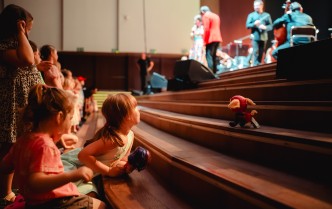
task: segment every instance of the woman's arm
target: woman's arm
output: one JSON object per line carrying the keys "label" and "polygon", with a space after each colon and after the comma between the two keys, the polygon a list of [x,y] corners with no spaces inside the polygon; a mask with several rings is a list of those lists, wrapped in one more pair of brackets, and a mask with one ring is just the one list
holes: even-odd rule
{"label": "woman's arm", "polygon": [[18,42],[18,48],[16,49],[9,50],[5,51],[3,56],[2,58],[5,62],[17,67],[25,67],[34,64],[34,56],[33,51],[26,35],[26,25],[25,21],[18,21],[17,26],[19,31],[17,36]]}

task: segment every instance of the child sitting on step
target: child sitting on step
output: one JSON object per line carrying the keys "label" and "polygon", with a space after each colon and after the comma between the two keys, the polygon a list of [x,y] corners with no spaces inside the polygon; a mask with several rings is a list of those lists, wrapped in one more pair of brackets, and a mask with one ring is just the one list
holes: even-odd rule
{"label": "child sitting on step", "polygon": [[[87,141],[84,148],[77,148],[62,155],[62,159],[66,170],[66,169],[71,170],[84,165],[88,166],[97,174],[114,177],[129,173],[136,169],[139,171],[143,170],[150,160],[151,158],[149,151],[141,147],[137,147],[130,155],[134,140],[134,134],[131,128],[140,122],[140,113],[137,106],[137,101],[132,95],[125,93],[116,93],[118,94],[109,95],[103,103],[101,111],[106,121],[103,127],[97,131],[93,139]],[[81,181],[76,183],[79,190],[84,194],[98,193],[97,189],[93,183],[89,184]]]}
{"label": "child sitting on step", "polygon": [[11,177],[15,174],[18,180],[19,192],[23,197],[25,202],[25,208],[50,208],[78,208],[83,205],[87,208],[94,209],[101,209],[106,207],[102,201],[79,193],[76,187],[72,182],[82,179],[85,181],[90,181],[93,175],[92,170],[85,166],[69,172],[64,172],[63,166],[60,156],[60,152],[55,144],[60,138],[61,134],[67,132],[71,125],[71,119],[73,116],[73,103],[70,94],[61,89],[49,87],[42,84],[37,84],[31,88],[28,98],[28,103],[23,112],[23,120],[26,132],[16,142],[2,161],[0,165],[0,187],[5,188],[12,184]]}

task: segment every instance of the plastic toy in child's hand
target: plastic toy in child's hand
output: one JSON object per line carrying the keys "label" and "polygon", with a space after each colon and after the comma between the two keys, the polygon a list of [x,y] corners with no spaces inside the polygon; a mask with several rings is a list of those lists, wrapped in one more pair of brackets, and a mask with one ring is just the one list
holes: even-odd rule
{"label": "plastic toy in child's hand", "polygon": [[24,209],[25,207],[25,201],[22,195],[20,194],[18,194],[15,199],[15,200],[12,204],[8,205],[5,207],[3,208],[6,209]]}
{"label": "plastic toy in child's hand", "polygon": [[253,116],[258,113],[257,112],[256,110],[252,110],[251,112],[247,111],[247,106],[250,105],[256,105],[251,99],[247,98],[244,97],[240,95],[236,95],[231,98],[229,103],[228,108],[235,112],[235,120],[230,122],[229,124],[232,128],[239,124],[242,127],[250,128],[252,126],[255,128],[259,128],[260,126]]}
{"label": "plastic toy in child's hand", "polygon": [[146,149],[142,147],[138,146],[128,157],[128,161],[126,165],[126,167],[127,173],[131,173],[132,171],[136,169],[140,172],[140,171],[144,170],[151,160],[151,156],[150,152]]}

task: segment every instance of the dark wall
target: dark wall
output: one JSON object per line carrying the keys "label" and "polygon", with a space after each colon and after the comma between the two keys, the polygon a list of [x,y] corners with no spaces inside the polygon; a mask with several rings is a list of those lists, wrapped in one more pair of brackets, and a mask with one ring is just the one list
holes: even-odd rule
{"label": "dark wall", "polygon": [[[319,30],[318,36],[318,40],[322,40],[330,37],[330,33],[327,28],[332,28],[332,4],[331,0],[298,0],[297,2],[301,4],[303,8],[303,12],[306,13],[312,17],[314,23]],[[273,20],[274,20],[282,15],[284,11],[281,7],[285,1],[279,0],[266,0],[266,11],[268,11],[271,15]],[[293,2],[295,1],[290,1]]]}
{"label": "dark wall", "polygon": [[[246,29],[245,24],[248,14],[253,11],[253,0],[219,0],[220,4],[219,13],[221,21],[221,30],[223,38],[222,46],[226,46],[226,45],[231,43],[235,40],[246,36],[250,34],[250,30]],[[332,28],[332,5],[331,0],[298,0],[299,3],[302,4],[305,13],[309,14],[313,19],[315,25],[320,31],[318,34],[318,40],[326,39],[330,37],[330,33],[327,28]],[[281,6],[287,1],[281,0],[265,0],[265,11],[271,14],[272,20],[273,21],[279,17],[284,14],[284,10]],[[243,44],[250,44],[250,39],[243,40]],[[270,36],[270,40],[274,39],[272,30],[269,34]],[[211,10],[213,11],[213,7]]]}
{"label": "dark wall", "polygon": [[[87,78],[86,83],[86,87],[94,86],[99,89],[108,90],[126,90],[128,91],[140,89],[140,79],[139,70],[136,65],[136,63],[140,56],[140,54],[134,53],[103,53],[81,52],[58,52],[60,62],[62,67],[71,70],[74,76],[83,76]],[[174,68],[176,61],[180,59],[181,55],[153,54],[150,59],[155,63],[153,70],[151,71],[163,75],[168,79],[174,78],[173,77]]]}

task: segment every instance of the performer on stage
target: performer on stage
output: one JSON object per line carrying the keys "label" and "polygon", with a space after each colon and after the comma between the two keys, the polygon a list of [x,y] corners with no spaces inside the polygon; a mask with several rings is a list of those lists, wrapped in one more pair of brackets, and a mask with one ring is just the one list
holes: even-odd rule
{"label": "performer on stage", "polygon": [[191,31],[190,36],[193,41],[193,45],[191,49],[190,50],[189,59],[194,59],[203,64],[207,63],[205,61],[205,53],[203,35],[204,37],[204,30],[202,22],[202,18],[201,15],[196,15],[194,18],[194,26],[193,26]]}
{"label": "performer on stage", "polygon": [[247,29],[251,29],[251,35],[253,51],[253,66],[256,66],[262,63],[262,58],[265,51],[266,45],[268,38],[268,31],[272,31],[272,22],[270,14],[266,12],[264,12],[264,4],[262,0],[254,0],[254,12],[251,12],[248,16],[246,22],[246,27]]}
{"label": "performer on stage", "polygon": [[222,41],[222,39],[220,29],[220,17],[216,14],[210,11],[209,7],[207,6],[202,6],[200,9],[201,12],[204,29],[204,43],[206,47],[206,58],[208,66],[215,74],[217,71],[217,62],[216,55],[217,49]]}
{"label": "performer on stage", "polygon": [[[291,27],[294,26],[314,26],[313,21],[311,17],[307,14],[303,13],[303,7],[298,2],[295,2],[291,3],[290,8],[291,12],[285,14],[281,17],[277,19],[273,22],[273,27],[278,27],[283,24],[286,26],[287,32],[287,38],[285,42],[281,45],[280,45],[274,50],[273,50],[272,55],[277,61],[278,57],[278,52],[280,49],[284,49],[290,47],[290,35]],[[300,38],[294,40],[294,45],[308,43],[312,41],[307,38]]]}

